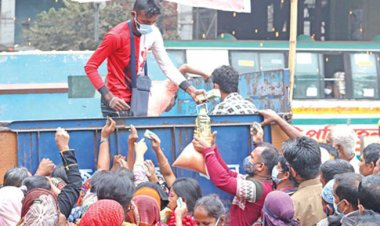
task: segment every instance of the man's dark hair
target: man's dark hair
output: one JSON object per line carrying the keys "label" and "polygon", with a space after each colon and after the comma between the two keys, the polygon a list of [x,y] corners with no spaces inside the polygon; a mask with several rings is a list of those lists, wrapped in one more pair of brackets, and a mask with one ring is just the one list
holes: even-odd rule
{"label": "man's dark hair", "polygon": [[201,188],[198,182],[195,180],[191,178],[177,178],[173,184],[172,187],[174,191],[177,196],[183,198],[186,203],[188,210],[189,213],[192,214],[194,209],[195,204],[198,199],[202,197],[202,193]]}
{"label": "man's dark hair", "polygon": [[321,156],[320,149],[318,143],[314,140],[310,138],[306,137],[300,137],[302,138],[297,138],[289,140],[283,143],[282,147],[284,156],[291,167],[305,180],[313,179],[317,177],[319,173],[319,169],[321,164]]}
{"label": "man's dark hair", "polygon": [[211,76],[213,83],[218,84],[221,91],[225,93],[230,94],[228,93],[238,92],[239,75],[237,71],[235,70],[230,66],[223,65],[223,66],[217,68],[213,71]]}
{"label": "man's dark hair", "polygon": [[103,175],[100,181],[97,185],[97,196],[99,200],[105,199],[109,199],[114,200],[121,204],[124,209],[128,207],[133,195],[135,190],[135,186],[133,182],[126,176],[121,176],[114,173],[111,173]]}
{"label": "man's dark hair", "polygon": [[380,158],[380,144],[378,143],[373,143],[367,146],[363,149],[362,154],[366,164],[371,163],[372,163],[375,165],[376,165],[376,161]]}
{"label": "man's dark hair", "polygon": [[363,178],[362,181],[359,186],[359,199],[360,203],[364,208],[368,210],[372,210],[378,213],[380,213],[380,174],[374,174]]}
{"label": "man's dark hair", "polygon": [[115,171],[115,175],[116,174],[120,176],[124,176],[128,177],[131,181],[134,181],[134,176],[132,172],[128,169],[123,167],[121,167]]}
{"label": "man's dark hair", "polygon": [[97,189],[98,185],[103,182],[101,182],[104,177],[106,177],[105,175],[111,174],[111,172],[103,170],[102,171],[98,171],[94,174],[93,175],[90,180],[90,192],[95,193],[97,193]]}
{"label": "man's dark hair", "polygon": [[335,158],[333,159],[338,159],[339,157],[339,155],[336,148],[331,145],[325,143],[321,143],[318,145],[322,148],[323,148],[329,152],[329,154],[333,156]]}
{"label": "man's dark hair", "polygon": [[133,7],[133,10],[137,12],[140,11],[145,11],[145,12],[148,17],[150,17],[161,14],[161,10],[160,1],[158,0],[136,0]]}
{"label": "man's dark hair", "polygon": [[270,175],[271,175],[272,171],[274,166],[277,165],[279,156],[277,148],[273,145],[269,143],[261,143],[256,147],[262,147],[263,149],[261,153],[261,160],[267,167],[267,174]]}
{"label": "man's dark hair", "polygon": [[67,185],[69,182],[67,176],[66,171],[63,165],[59,165],[61,166],[55,168],[52,173],[52,176],[50,177],[56,177],[61,178]]}
{"label": "man's dark hair", "polygon": [[24,179],[22,184],[27,187],[27,192],[31,191],[33,189],[37,188],[41,188],[49,190],[51,190],[51,186],[49,181],[46,177],[42,176],[31,176]]}
{"label": "man's dark hair", "polygon": [[340,200],[346,199],[352,206],[355,210],[357,209],[359,193],[358,191],[359,185],[362,180],[362,176],[359,174],[353,173],[349,172],[351,173],[347,173],[339,174],[334,177],[335,179],[336,188],[335,192],[337,196],[338,196]]}
{"label": "man's dark hair", "polygon": [[329,160],[325,162],[321,165],[320,170],[326,182],[327,182],[334,178],[335,175],[345,173],[351,172],[353,173],[355,172],[353,166],[347,161],[340,159],[337,159],[333,160]]}
{"label": "man's dark hair", "polygon": [[16,167],[14,168],[8,169],[5,174],[3,180],[4,182],[3,186],[11,186],[20,187],[22,184],[23,180],[29,176],[29,170],[24,167]]}

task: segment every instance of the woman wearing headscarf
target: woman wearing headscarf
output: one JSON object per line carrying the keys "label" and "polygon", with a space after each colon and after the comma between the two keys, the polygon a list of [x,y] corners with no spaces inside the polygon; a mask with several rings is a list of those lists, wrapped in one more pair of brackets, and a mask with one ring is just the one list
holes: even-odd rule
{"label": "woman wearing headscarf", "polygon": [[294,219],[294,209],[293,202],[288,194],[281,191],[273,191],[268,194],[265,200],[264,205],[262,209],[262,225],[267,226],[298,226],[299,222]]}
{"label": "woman wearing headscarf", "polygon": [[131,204],[130,211],[127,212],[126,221],[129,223],[141,226],[160,226],[165,225],[160,220],[160,211],[161,203],[166,197],[162,197],[163,191],[161,194],[158,189],[162,189],[159,187],[151,187],[150,184],[152,183],[146,183],[145,182],[146,186],[142,186],[137,189],[132,199]]}
{"label": "woman wearing headscarf", "polygon": [[101,226],[121,226],[123,222],[124,218],[124,211],[122,206],[117,202],[113,200],[104,199],[98,201],[91,205],[83,217],[80,221],[79,226],[94,226],[92,225]]}
{"label": "woman wearing headscarf", "polygon": [[49,190],[40,188],[36,188],[27,193],[24,200],[23,199],[21,214],[21,219],[18,225],[22,225],[45,226],[54,226],[58,225],[60,214],[60,212],[57,197]]}
{"label": "woman wearing headscarf", "polygon": [[[0,217],[3,221],[5,226],[6,225],[16,225],[20,218],[22,205],[22,201],[24,197],[24,194],[21,189],[13,186],[6,186],[0,189]],[[0,225],[2,225],[1,222]]]}

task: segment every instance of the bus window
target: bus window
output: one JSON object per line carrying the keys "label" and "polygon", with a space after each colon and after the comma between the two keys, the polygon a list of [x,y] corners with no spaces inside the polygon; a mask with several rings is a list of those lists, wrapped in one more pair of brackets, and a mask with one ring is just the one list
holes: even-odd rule
{"label": "bus window", "polygon": [[350,54],[351,64],[352,78],[353,86],[352,84],[353,90],[353,98],[369,98],[369,99],[378,97],[377,75],[376,62],[376,56],[373,54],[362,54],[356,53],[358,54]]}
{"label": "bus window", "polygon": [[259,71],[259,67],[258,62],[259,64],[258,57],[258,53],[256,53],[252,51],[230,51],[230,63],[233,68],[239,72],[239,74],[257,72]]}
{"label": "bus window", "polygon": [[341,99],[346,97],[345,69],[344,65],[344,61],[343,54],[339,53],[340,54],[323,54],[324,74],[323,82],[324,88],[322,97],[326,99]]}
{"label": "bus window", "polygon": [[285,67],[285,58],[283,53],[261,53],[259,54],[260,60],[260,71],[275,70],[284,69]]}
{"label": "bus window", "polygon": [[315,53],[296,53],[296,63],[294,85],[294,98],[299,99],[311,99],[320,98],[320,74],[322,70],[323,72],[323,67],[320,63],[322,55]]}
{"label": "bus window", "polygon": [[172,57],[173,60],[174,58],[175,63],[179,64],[176,66],[178,67],[186,62],[186,55],[185,50],[176,50],[170,49],[172,50],[167,50],[168,54]]}

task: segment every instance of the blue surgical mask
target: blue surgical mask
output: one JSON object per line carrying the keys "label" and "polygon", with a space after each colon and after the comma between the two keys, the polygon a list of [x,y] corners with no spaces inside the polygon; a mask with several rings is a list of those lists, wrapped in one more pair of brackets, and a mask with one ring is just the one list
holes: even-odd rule
{"label": "blue surgical mask", "polygon": [[141,24],[138,22],[137,23],[136,17],[134,18],[136,25],[136,27],[137,31],[143,35],[145,35],[151,33],[153,30],[153,25]]}

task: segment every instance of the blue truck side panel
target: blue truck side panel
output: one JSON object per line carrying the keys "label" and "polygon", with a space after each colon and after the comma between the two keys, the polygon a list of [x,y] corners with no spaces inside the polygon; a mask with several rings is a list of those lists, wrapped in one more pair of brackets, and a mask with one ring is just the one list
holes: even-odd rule
{"label": "blue truck side panel", "polygon": [[[59,152],[56,146],[54,137],[56,128],[59,127],[65,128],[70,134],[70,147],[76,150],[76,154],[83,178],[87,176],[95,170],[100,138],[100,132],[105,123],[105,119],[75,119],[70,120],[14,121],[4,126],[17,134],[18,161],[18,165],[27,167],[32,172],[36,171],[39,161],[43,158],[50,158],[57,166],[61,163]],[[193,136],[195,116],[183,116],[181,117],[151,117],[121,118],[115,119],[117,123],[117,130],[110,136],[110,148],[111,156],[117,154],[127,155],[127,143],[129,132],[129,125],[132,124],[137,128],[139,137],[142,138],[145,129],[150,129],[161,138],[161,145],[164,152],[170,163],[174,161],[187,144],[191,142]],[[232,168],[242,172],[242,161],[250,152],[253,148],[251,138],[249,134],[250,125],[254,122],[258,122],[262,121],[262,117],[258,115],[245,115],[237,116],[212,116],[212,130],[218,132],[217,139],[217,144],[222,155],[227,164]],[[194,178],[200,182],[204,194],[217,193],[223,199],[227,201],[231,200],[232,196],[223,192],[218,189],[205,177],[195,172],[179,168],[174,168],[177,177],[190,177]],[[144,159],[151,159],[157,167],[157,160],[151,146],[150,141],[147,141],[148,150]],[[265,141],[271,142],[270,131],[270,127],[264,127]]]}

